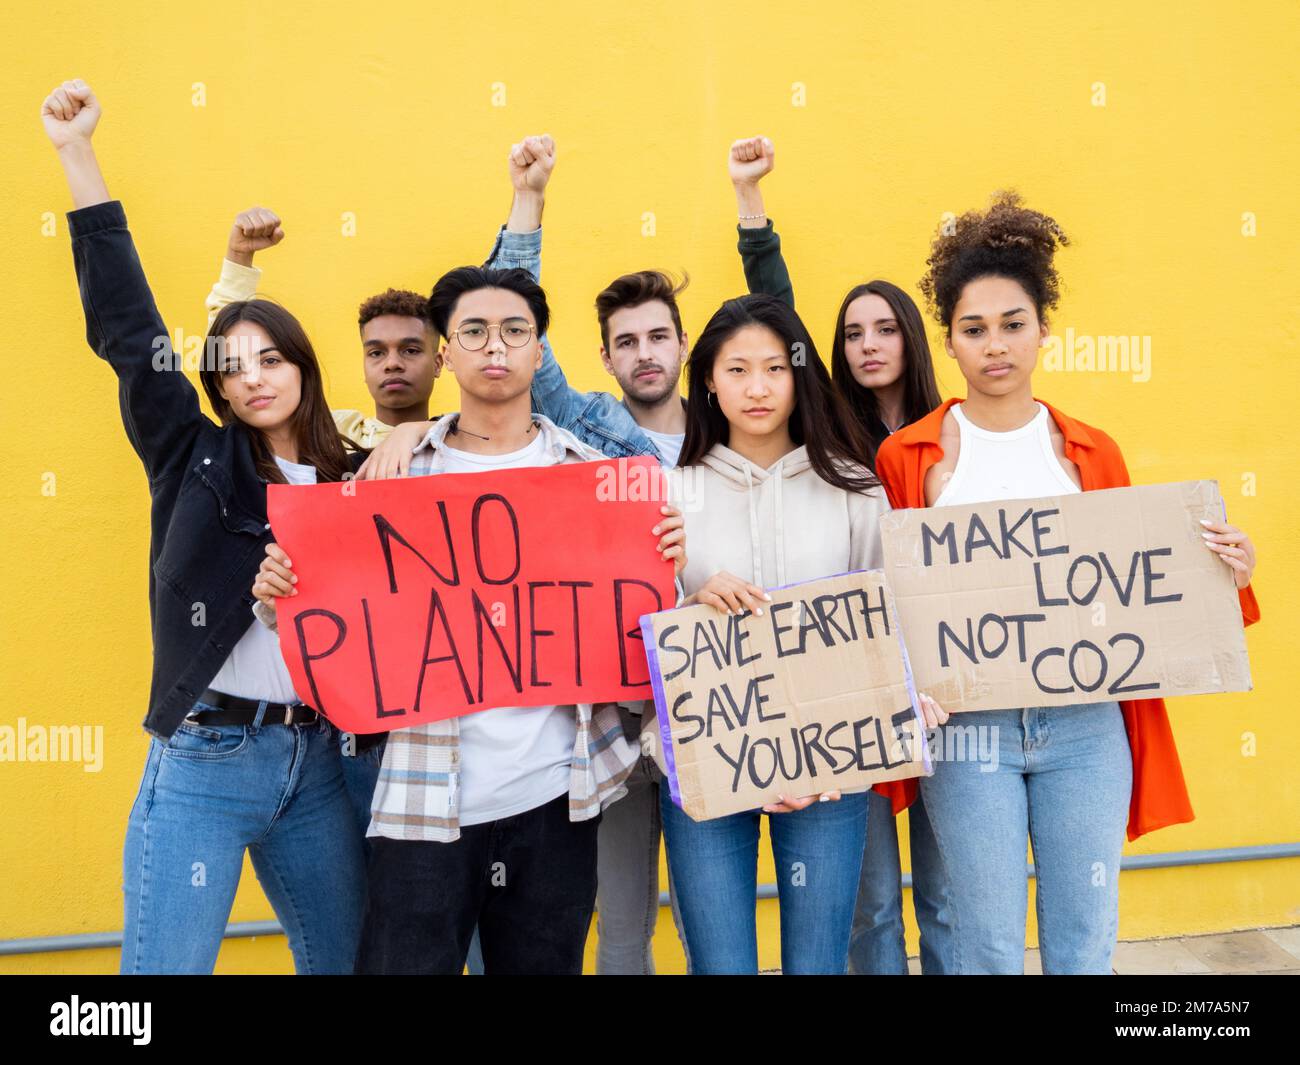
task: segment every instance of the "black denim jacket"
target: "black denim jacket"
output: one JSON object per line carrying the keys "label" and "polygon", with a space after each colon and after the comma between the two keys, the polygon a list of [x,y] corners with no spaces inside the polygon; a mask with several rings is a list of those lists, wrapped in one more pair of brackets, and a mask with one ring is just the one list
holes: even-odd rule
{"label": "black denim jacket", "polygon": [[[118,200],[70,212],[67,216],[90,346],[117,374],[120,409],[128,438],[146,469],[152,500],[149,593],[154,658],[149,704],[143,727],[165,741],[171,736],[253,621],[251,587],[271,535],[266,513],[266,483],[256,471],[249,432],[240,423],[220,427],[202,413],[197,392],[180,368],[173,368],[170,336],[153,300]],[[354,469],[365,456],[353,455]]]}

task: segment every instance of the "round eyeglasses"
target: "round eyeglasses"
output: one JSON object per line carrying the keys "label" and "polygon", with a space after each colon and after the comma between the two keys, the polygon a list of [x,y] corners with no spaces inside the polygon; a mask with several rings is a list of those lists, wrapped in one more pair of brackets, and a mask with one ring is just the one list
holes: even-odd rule
{"label": "round eyeglasses", "polygon": [[503,343],[510,347],[518,348],[527,345],[536,328],[524,319],[518,317],[505,319],[498,325],[478,320],[467,321],[451,333],[451,338],[457,339],[462,348],[469,351],[481,350],[487,345],[491,329],[496,328]]}

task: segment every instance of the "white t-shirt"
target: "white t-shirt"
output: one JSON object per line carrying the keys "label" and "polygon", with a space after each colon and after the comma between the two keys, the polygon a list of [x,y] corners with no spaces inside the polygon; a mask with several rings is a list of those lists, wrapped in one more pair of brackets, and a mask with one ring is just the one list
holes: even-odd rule
{"label": "white t-shirt", "polygon": [[676,467],[684,440],[684,434],[667,434],[642,427],[642,431],[652,442],[660,454],[662,463],[669,467]]}
{"label": "white t-shirt", "polygon": [[1028,423],[1014,430],[998,432],[980,428],[969,421],[957,403],[951,409],[960,432],[960,447],[956,465],[950,478],[933,505],[940,506],[981,503],[990,501],[1028,499],[1076,493],[1080,491],[1063,468],[1052,446],[1047,408],[1039,402],[1036,414]]}
{"label": "white t-shirt", "polygon": [[[225,662],[207,687],[225,694],[286,704],[300,702],[281,653],[278,635],[262,624],[254,622],[234,646]],[[312,466],[289,462],[276,456],[275,461],[290,484],[316,484],[316,469]]]}
{"label": "white t-shirt", "polygon": [[[496,707],[467,714],[458,718],[461,756],[459,820],[462,827],[497,820],[532,810],[570,791],[570,767],[578,729],[574,706]],[[443,445],[444,473],[483,472],[517,467],[548,466],[554,464],[538,432],[527,446],[510,454],[488,455],[466,452]]]}

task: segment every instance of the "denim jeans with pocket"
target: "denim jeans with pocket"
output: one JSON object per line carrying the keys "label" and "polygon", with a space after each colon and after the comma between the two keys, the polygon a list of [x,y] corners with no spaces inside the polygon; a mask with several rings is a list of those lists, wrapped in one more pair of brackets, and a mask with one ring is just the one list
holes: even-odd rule
{"label": "denim jeans with pocket", "polygon": [[[950,885],[953,920],[953,972],[1018,974],[1023,971],[1028,891],[1026,872],[1027,843],[1033,843],[1039,944],[1043,973],[1108,974],[1118,931],[1118,875],[1130,803],[1132,760],[1121,709],[1113,702],[957,714],[939,730],[945,752],[932,775],[919,784]],[[970,751],[972,732],[964,742],[954,729],[987,729],[979,746],[997,753],[995,768],[975,757],[951,758],[949,751]]]}
{"label": "denim jeans with pocket", "polygon": [[[817,802],[800,811],[768,815],[779,897],[782,972],[789,974],[844,974],[846,967],[851,929],[867,829],[867,793],[854,793],[833,802]],[[758,971],[756,921],[757,864],[762,811],[754,810],[696,823],[673,802],[667,787],[659,789],[670,876],[675,891],[693,974],[752,974]]]}
{"label": "denim jeans with pocket", "polygon": [[345,787],[336,731],[323,721],[306,725],[259,724],[249,726],[182,724],[166,744],[152,739],[140,785],[128,822],[123,861],[125,912],[121,973],[208,974],[214,969],[248,850],[260,883],[286,933],[298,974],[351,972],[360,932],[365,882],[362,836]]}

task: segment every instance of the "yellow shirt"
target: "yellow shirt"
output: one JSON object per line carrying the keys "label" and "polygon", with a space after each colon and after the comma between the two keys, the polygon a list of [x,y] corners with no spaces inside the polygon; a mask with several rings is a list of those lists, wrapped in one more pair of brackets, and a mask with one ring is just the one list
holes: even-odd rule
{"label": "yellow shirt", "polygon": [[373,417],[365,416],[360,410],[331,410],[338,431],[363,449],[371,450],[390,435],[393,427]]}
{"label": "yellow shirt", "polygon": [[[221,274],[206,299],[209,327],[219,311],[229,303],[255,298],[262,274],[261,268],[246,267],[224,259]],[[372,449],[390,434],[392,426],[357,410],[333,410],[332,414],[338,431],[361,448]]]}

